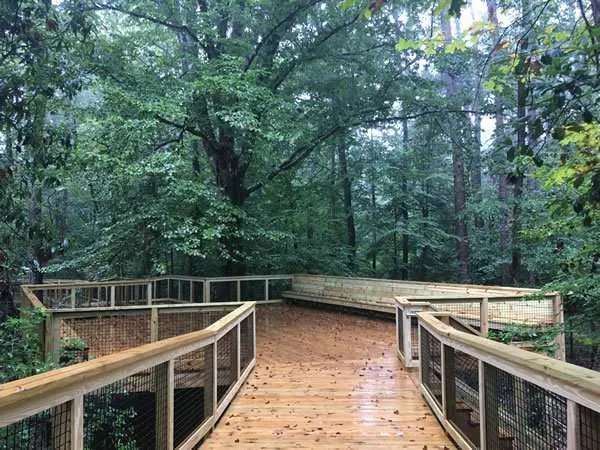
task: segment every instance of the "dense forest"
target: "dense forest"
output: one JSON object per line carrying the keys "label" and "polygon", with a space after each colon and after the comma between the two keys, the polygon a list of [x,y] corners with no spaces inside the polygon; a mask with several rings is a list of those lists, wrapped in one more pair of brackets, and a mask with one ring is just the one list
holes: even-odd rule
{"label": "dense forest", "polygon": [[0,262],[4,283],[28,277],[35,283],[47,277],[103,279],[171,273],[207,276],[307,272],[409,279],[542,286],[560,290],[589,318],[600,316],[600,165],[600,96],[600,2],[579,0],[294,1],[248,0],[11,0],[0,2]]}

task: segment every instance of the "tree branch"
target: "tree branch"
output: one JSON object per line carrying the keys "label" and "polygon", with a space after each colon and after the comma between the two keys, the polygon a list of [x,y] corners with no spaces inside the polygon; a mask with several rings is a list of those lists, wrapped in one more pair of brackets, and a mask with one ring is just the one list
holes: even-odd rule
{"label": "tree branch", "polygon": [[464,114],[481,113],[481,111],[466,110],[458,109],[445,109],[443,110],[431,110],[400,116],[394,116],[366,119],[358,119],[333,126],[316,137],[308,144],[297,149],[266,176],[265,180],[258,182],[246,189],[247,196],[263,188],[267,183],[281,174],[295,167],[305,160],[318,146],[337,133],[345,129],[354,127],[386,123],[391,123],[406,120],[414,119],[430,115],[441,114]]}
{"label": "tree branch", "polygon": [[93,3],[94,7],[99,10],[109,10],[119,12],[126,15],[151,22],[180,32],[183,32],[192,38],[196,43],[200,43],[198,36],[186,25],[185,25],[164,20],[136,12],[120,8],[120,7],[107,4]]}

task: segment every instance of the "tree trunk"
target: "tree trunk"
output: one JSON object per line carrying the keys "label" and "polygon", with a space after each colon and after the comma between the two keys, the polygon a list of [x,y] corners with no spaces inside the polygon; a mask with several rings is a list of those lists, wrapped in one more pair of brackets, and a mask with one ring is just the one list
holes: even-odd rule
{"label": "tree trunk", "polygon": [[[453,178],[454,188],[455,233],[458,239],[457,248],[457,254],[459,265],[459,280],[462,282],[470,282],[468,230],[465,216],[466,202],[465,171],[463,150],[460,144],[463,136],[459,136],[460,142],[452,144]],[[442,72],[442,79],[446,87],[446,91],[449,101],[455,100],[458,93],[458,88],[457,83],[452,74]],[[452,34],[449,20],[447,14],[442,14],[442,29],[446,43],[452,41]],[[456,129],[460,128],[457,123]]]}
{"label": "tree trunk", "polygon": [[354,213],[352,205],[352,196],[351,181],[348,172],[346,148],[343,139],[338,147],[338,156],[341,182],[342,180],[344,212],[346,227],[347,246],[349,250],[348,257],[348,265],[351,270],[354,269],[356,256],[356,233],[354,217]]}
{"label": "tree trunk", "polygon": [[42,189],[37,178],[36,171],[43,169],[44,165],[44,129],[46,114],[46,108],[47,100],[43,96],[39,95],[33,100],[34,106],[29,149],[30,157],[33,162],[30,175],[31,189],[31,195],[29,203],[29,243],[30,265],[31,270],[30,277],[30,282],[34,284],[41,284],[43,281],[43,274],[41,270],[49,260],[49,254],[43,233],[41,224],[42,216]]}
{"label": "tree trunk", "polygon": [[408,121],[403,119],[403,150],[405,153],[401,182],[401,191],[402,195],[401,212],[403,223],[402,256],[402,270],[401,275],[403,280],[407,280],[409,276],[409,237],[408,230],[409,222],[408,199],[408,184],[407,179],[408,163],[408,159],[405,154],[408,150],[408,142],[409,138],[408,133]]}

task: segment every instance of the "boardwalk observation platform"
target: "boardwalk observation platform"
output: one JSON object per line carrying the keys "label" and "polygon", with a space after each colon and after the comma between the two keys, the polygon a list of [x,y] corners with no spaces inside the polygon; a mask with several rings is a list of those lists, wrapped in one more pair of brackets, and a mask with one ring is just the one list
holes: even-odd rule
{"label": "boardwalk observation platform", "polygon": [[423,283],[302,275],[272,275],[234,278],[168,277],[100,283],[65,283],[23,287],[22,308],[44,309],[47,317],[40,333],[46,360],[66,367],[0,386],[0,448],[140,449],[231,448],[392,448],[600,449],[600,374],[561,362],[562,335],[556,337],[557,350],[554,359],[488,340],[487,331],[513,325],[540,328],[562,325],[562,301],[557,295],[513,288]]}

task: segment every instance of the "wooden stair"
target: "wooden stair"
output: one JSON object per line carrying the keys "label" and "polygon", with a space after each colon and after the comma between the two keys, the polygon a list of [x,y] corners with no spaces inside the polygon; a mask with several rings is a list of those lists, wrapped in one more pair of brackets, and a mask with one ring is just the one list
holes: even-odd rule
{"label": "wooden stair", "polygon": [[[474,410],[462,401],[457,401],[456,406],[455,417],[452,421],[457,428],[476,448],[480,448],[480,431],[481,423],[473,417]],[[509,436],[499,436],[498,439],[496,449],[499,450],[513,450],[514,448],[513,442],[515,437]]]}

